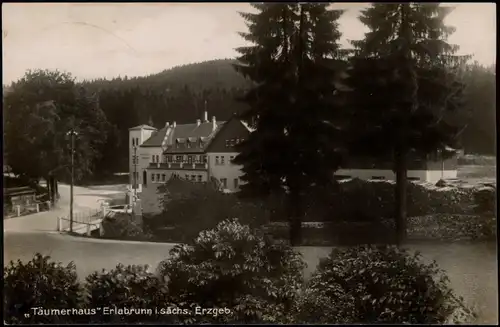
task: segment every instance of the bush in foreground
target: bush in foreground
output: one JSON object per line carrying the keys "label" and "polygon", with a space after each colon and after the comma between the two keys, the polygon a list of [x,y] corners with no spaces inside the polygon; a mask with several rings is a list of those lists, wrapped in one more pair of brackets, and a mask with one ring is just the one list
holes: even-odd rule
{"label": "bush in foreground", "polygon": [[6,323],[11,324],[44,323],[68,323],[75,320],[72,316],[62,316],[47,314],[36,314],[32,308],[57,309],[81,308],[82,291],[77,279],[76,269],[73,263],[64,266],[59,263],[50,261],[50,257],[36,254],[34,258],[25,264],[20,261],[15,263],[11,261],[9,265],[4,268],[4,318]]}
{"label": "bush in foreground", "polygon": [[215,229],[202,232],[195,240],[193,246],[179,245],[172,249],[169,258],[160,264],[161,273],[168,282],[169,294],[179,303],[185,303],[191,307],[198,306],[207,308],[214,307],[227,307],[232,310],[232,314],[216,317],[193,317],[189,322],[205,323],[209,322],[254,323],[265,322],[272,323],[287,321],[287,314],[291,309],[296,296],[302,284],[302,273],[304,265],[300,255],[287,245],[273,242],[248,226],[240,224],[237,219],[220,222]]}
{"label": "bush in foreground", "polygon": [[[457,299],[448,285],[449,281],[445,274],[437,266],[435,262],[431,264],[421,264],[419,254],[411,255],[407,252],[393,247],[377,247],[361,246],[333,250],[329,257],[321,261],[317,270],[308,283],[309,290],[320,297],[327,298],[331,301],[352,302],[352,305],[340,305],[333,311],[330,323],[336,323],[339,317],[350,317],[352,323],[390,323],[413,324],[441,324],[446,322],[459,311],[463,314],[457,318],[462,322],[466,321],[466,316],[473,317],[472,313],[465,308],[462,299]],[[318,322],[328,320],[328,317],[318,315]]]}
{"label": "bush in foreground", "polygon": [[90,317],[92,323],[142,323],[151,322],[174,323],[174,315],[166,316],[156,315],[155,312],[149,313],[148,310],[154,310],[154,308],[164,308],[171,307],[168,300],[168,292],[163,282],[152,273],[148,271],[148,266],[126,266],[119,264],[116,268],[110,271],[95,272],[87,277],[85,287],[87,295],[86,304],[89,308],[99,308],[110,307],[134,309],[140,311],[130,315],[103,315],[102,312]]}

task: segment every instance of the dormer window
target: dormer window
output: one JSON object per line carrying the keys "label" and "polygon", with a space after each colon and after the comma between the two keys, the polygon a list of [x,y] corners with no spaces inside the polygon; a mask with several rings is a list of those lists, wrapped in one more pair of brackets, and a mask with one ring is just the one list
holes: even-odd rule
{"label": "dormer window", "polygon": [[187,144],[187,148],[191,148],[191,142],[188,141]]}
{"label": "dormer window", "polygon": [[226,140],[225,146],[228,147],[230,146],[230,144],[229,140]]}

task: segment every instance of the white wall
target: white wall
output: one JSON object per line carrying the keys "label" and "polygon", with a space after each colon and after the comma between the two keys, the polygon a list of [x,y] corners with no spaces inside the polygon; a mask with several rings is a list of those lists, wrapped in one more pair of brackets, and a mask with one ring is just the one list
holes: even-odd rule
{"label": "white wall", "polygon": [[139,190],[142,190],[143,178],[143,172],[149,165],[152,161],[152,155],[158,155],[161,163],[162,159],[162,151],[161,147],[138,147],[137,150],[138,162],[137,167],[133,166],[132,158],[134,154],[134,150],[131,146],[130,151],[129,160],[130,164],[129,168],[130,176],[130,184],[133,184],[133,173],[136,168],[138,174],[138,179],[137,183],[139,184]]}
{"label": "white wall", "polygon": [[[129,133],[129,172],[129,184],[132,185],[134,180],[133,174],[134,170],[134,166],[133,161],[134,152],[133,139],[138,138],[139,144],[140,145],[150,138],[154,131],[155,130],[151,130],[142,129],[140,130],[130,130]],[[140,184],[142,171],[140,170],[139,165],[141,162],[140,154],[142,149],[138,147],[137,150],[137,154],[139,157],[139,163],[137,167],[137,172],[139,173],[138,184]]]}
{"label": "white wall", "polygon": [[[349,176],[353,178],[359,178],[364,180],[375,179],[378,177],[383,177],[387,180],[395,180],[395,173],[391,170],[362,169],[340,169],[334,174],[336,175]],[[446,170],[442,172],[441,170],[408,170],[408,178],[419,178],[420,181],[424,181],[432,183],[435,183],[441,179],[448,179],[457,177],[457,170]]]}
{"label": "white wall", "polygon": [[[242,174],[241,170],[241,166],[231,164],[231,160],[230,157],[236,157],[237,152],[231,153],[226,152],[224,153],[208,153],[209,170],[210,176],[214,177],[220,181],[223,177],[227,179],[227,183],[226,188],[232,191],[238,190],[242,182],[239,178]],[[238,179],[238,187],[235,188],[234,181],[236,179]],[[221,157],[224,157],[224,165],[220,164]],[[219,165],[216,164],[216,159],[217,155],[219,158]]]}
{"label": "white wall", "polygon": [[442,171],[438,170],[431,170],[427,171],[427,181],[432,183],[436,183],[437,182],[441,179],[453,179],[457,178],[458,174],[457,170],[446,170]]}

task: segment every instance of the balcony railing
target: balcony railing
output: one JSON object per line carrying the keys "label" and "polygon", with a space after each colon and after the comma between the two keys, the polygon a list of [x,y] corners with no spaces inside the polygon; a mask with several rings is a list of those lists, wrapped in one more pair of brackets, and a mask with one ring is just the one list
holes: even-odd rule
{"label": "balcony railing", "polygon": [[187,163],[183,162],[181,163],[175,162],[171,162],[173,163],[151,163],[149,164],[149,168],[165,169],[186,170],[201,170],[208,169],[208,163]]}

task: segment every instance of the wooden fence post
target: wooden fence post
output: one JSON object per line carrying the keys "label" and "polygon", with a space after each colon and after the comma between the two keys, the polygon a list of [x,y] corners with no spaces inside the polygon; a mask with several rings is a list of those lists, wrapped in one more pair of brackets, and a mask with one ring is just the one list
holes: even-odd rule
{"label": "wooden fence post", "polygon": [[62,218],[60,217],[58,217],[57,222],[57,231],[61,232],[62,230]]}
{"label": "wooden fence post", "polygon": [[20,205],[16,205],[16,212],[18,218],[21,214],[21,212]]}
{"label": "wooden fence post", "polygon": [[49,211],[51,208],[51,202],[50,201],[46,201],[46,203]]}
{"label": "wooden fence post", "polygon": [[90,236],[91,234],[91,224],[87,224],[87,236]]}
{"label": "wooden fence post", "polygon": [[36,212],[39,213],[40,211],[39,203],[36,203]]}

